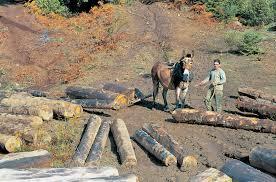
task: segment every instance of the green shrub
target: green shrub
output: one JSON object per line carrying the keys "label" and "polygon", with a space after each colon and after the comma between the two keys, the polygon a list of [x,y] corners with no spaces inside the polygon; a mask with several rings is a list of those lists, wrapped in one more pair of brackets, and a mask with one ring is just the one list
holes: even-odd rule
{"label": "green shrub", "polygon": [[257,32],[253,31],[240,32],[238,31],[230,31],[225,34],[225,41],[227,44],[229,46],[236,49],[239,53],[246,55],[257,54],[259,54],[263,52],[262,49],[259,44],[262,40],[263,39],[262,35]]}
{"label": "green shrub", "polygon": [[41,8],[42,11],[46,14],[53,13],[51,12],[56,13],[64,16],[68,16],[70,13],[69,9],[65,6],[63,1],[61,0],[36,0],[36,3],[39,8]]}

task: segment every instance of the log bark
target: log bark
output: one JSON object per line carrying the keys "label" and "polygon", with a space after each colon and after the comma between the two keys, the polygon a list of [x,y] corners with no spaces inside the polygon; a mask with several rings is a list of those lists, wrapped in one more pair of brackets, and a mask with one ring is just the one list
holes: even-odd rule
{"label": "log bark", "polygon": [[131,167],[137,165],[137,160],[135,154],[130,138],[129,133],[125,124],[123,120],[119,119],[116,119],[111,126],[111,130],[117,147],[117,150],[120,156],[121,163],[126,166],[129,167]]}
{"label": "log bark", "polygon": [[250,181],[259,182],[271,182],[275,181],[275,178],[256,169],[238,160],[234,159],[232,160],[230,160],[224,164],[224,166],[219,170],[221,171],[227,175],[232,178],[233,181],[246,182]]}
{"label": "log bark", "polygon": [[13,153],[0,156],[0,168],[34,168],[39,167],[37,168],[45,167],[49,167],[51,162],[51,156],[49,152],[45,150],[35,150],[37,151],[27,152]]}
{"label": "log bark", "polygon": [[272,120],[276,121],[276,105],[270,104],[268,104],[260,103],[253,99],[248,98],[243,96],[242,96],[237,99],[236,106],[240,111],[247,112],[251,112],[257,114],[262,117],[268,118]]}
{"label": "log bark", "polygon": [[92,115],[89,119],[88,121],[82,137],[73,157],[73,163],[80,165],[84,165],[85,162],[93,143],[96,137],[98,131],[101,125],[101,123],[102,121],[100,117],[96,115]]}
{"label": "log bark", "polygon": [[84,108],[101,109],[112,109],[116,110],[120,109],[121,106],[116,104],[117,103],[113,101],[115,100],[107,100],[91,99],[75,99],[70,102],[81,105]]}
{"label": "log bark", "polygon": [[111,122],[109,120],[105,120],[103,121],[102,121],[101,125],[95,139],[88,156],[86,160],[87,165],[90,166],[94,166],[98,164],[100,159],[101,159],[102,154],[105,147],[108,136],[110,130],[110,126]]}
{"label": "log bark", "polygon": [[21,141],[20,137],[13,136],[9,135],[1,134],[0,132],[0,147],[2,150],[0,151],[9,152],[14,152],[21,148],[22,144],[22,139]]}
{"label": "log bark", "polygon": [[2,180],[6,181],[29,182],[42,182],[49,181],[47,182],[72,181],[94,181],[94,179],[97,179],[114,178],[119,175],[118,171],[116,168],[110,167],[90,168],[84,167],[78,167],[74,168],[58,168],[36,169],[0,169],[1,182]]}
{"label": "log bark", "polygon": [[160,144],[154,139],[149,135],[141,129],[140,129],[138,130],[137,130],[134,136],[134,139],[141,145],[150,153],[154,155],[157,159],[161,160],[166,166],[175,165],[176,165],[177,161],[175,156],[173,155]]}
{"label": "log bark", "polygon": [[245,96],[249,97],[253,99],[257,99],[259,98],[261,99],[270,101],[272,103],[276,103],[276,96],[263,92],[263,91],[248,87],[246,88],[239,88],[238,91],[239,95],[244,96]]}
{"label": "log bark", "polygon": [[257,168],[262,169],[273,174],[276,174],[276,146],[270,145],[272,146],[265,145],[267,146],[258,146],[252,149],[252,150],[249,156],[249,160],[251,165]]}
{"label": "log bark", "polygon": [[122,94],[127,96],[127,98],[129,98],[131,100],[135,98],[135,88],[128,88],[124,86],[118,84],[112,83],[107,83],[103,85],[103,90],[111,91],[112,92]]}
{"label": "log bark", "polygon": [[37,116],[41,117],[44,121],[48,121],[52,119],[53,119],[53,111],[49,106],[45,105],[41,105],[37,106],[17,106],[13,107],[7,106],[0,106],[0,113],[7,113],[19,115],[30,115]]}
{"label": "log bark", "polygon": [[199,174],[194,177],[191,178],[190,182],[232,182],[232,179],[228,176],[222,172],[214,168],[210,168],[208,169],[203,172]]}
{"label": "log bark", "polygon": [[242,117],[234,115],[226,114],[220,114],[215,112],[209,111],[202,111],[194,109],[178,109],[174,111],[173,110],[172,116],[176,121],[181,122],[193,124],[211,125],[212,126],[224,127],[238,129],[242,129],[255,131],[267,133],[271,133],[276,134],[276,123],[272,121],[263,119],[252,118]]}
{"label": "log bark", "polygon": [[173,139],[173,137],[166,132],[164,128],[156,124],[144,124],[143,126],[143,130],[146,132],[153,138],[158,142],[170,152],[177,158],[177,161],[182,171],[187,171],[194,170],[197,166],[197,161],[195,157],[186,153],[183,148],[177,141]]}
{"label": "log bark", "polygon": [[25,124],[36,128],[43,124],[43,122],[41,118],[36,116],[17,115],[15,115],[4,113],[0,113],[0,123],[12,123],[16,125],[17,124]]}
{"label": "log bark", "polygon": [[83,111],[81,106],[79,105],[68,102],[61,100],[56,100],[39,97],[32,97],[25,93],[19,93],[13,95],[9,98],[6,98],[1,101],[1,104],[5,106],[9,106],[13,107],[18,106],[18,107],[25,106],[37,107],[41,105],[46,105],[50,107],[53,111],[55,115],[66,118],[79,117],[82,113]]}

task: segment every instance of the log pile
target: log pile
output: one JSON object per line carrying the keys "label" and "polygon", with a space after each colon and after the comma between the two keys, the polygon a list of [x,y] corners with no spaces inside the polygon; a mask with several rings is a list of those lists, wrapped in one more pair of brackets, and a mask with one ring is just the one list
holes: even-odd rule
{"label": "log pile", "polygon": [[16,93],[18,94],[13,94],[11,97],[3,99],[1,102],[1,105],[11,107],[39,107],[39,109],[41,105],[47,105],[53,111],[54,115],[65,118],[79,117],[82,113],[82,107],[79,105],[68,102],[62,100],[46,99],[48,98],[38,97],[34,97],[26,93]]}
{"label": "log pile", "polygon": [[276,105],[276,96],[263,92],[263,91],[248,87],[244,87],[246,88],[239,88],[238,91],[239,95],[248,97],[259,101],[264,101],[262,102],[268,101],[265,103],[273,103],[271,104],[275,103]]}
{"label": "log pile", "polygon": [[220,114],[215,112],[209,111],[202,111],[194,109],[175,109],[177,110],[173,111],[172,116],[177,122],[196,124],[208,125],[220,127],[224,127],[236,129],[242,129],[255,131],[276,134],[276,123],[273,121],[262,119],[250,118],[227,114]]}
{"label": "log pile", "polygon": [[107,83],[102,86],[102,88],[94,89],[96,88],[90,87],[86,87],[76,86],[68,87],[65,91],[66,95],[70,98],[72,103],[79,104],[83,107],[85,108],[100,109],[112,109],[117,110],[131,105],[141,100],[146,98],[147,97],[143,95],[141,91],[136,88],[128,88],[118,84],[111,83]]}

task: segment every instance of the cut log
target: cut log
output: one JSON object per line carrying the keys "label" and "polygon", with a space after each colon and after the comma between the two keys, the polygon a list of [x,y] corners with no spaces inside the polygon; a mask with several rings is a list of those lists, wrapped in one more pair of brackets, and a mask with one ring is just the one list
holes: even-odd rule
{"label": "cut log", "polygon": [[92,166],[94,166],[98,164],[104,150],[108,136],[110,129],[110,127],[111,121],[107,120],[103,120],[105,121],[102,121],[101,125],[95,139],[91,149],[88,156],[86,160],[87,165]]}
{"label": "cut log", "polygon": [[7,113],[19,115],[30,115],[37,116],[41,117],[44,121],[48,121],[52,119],[53,119],[53,111],[49,106],[45,105],[40,105],[36,106],[17,106],[13,107],[7,106],[0,106],[0,113]]}
{"label": "cut log", "polygon": [[93,182],[139,182],[138,177],[136,175],[132,174],[127,174],[129,175],[115,176],[106,177],[98,178],[93,178]]}
{"label": "cut log", "polygon": [[107,83],[103,85],[103,90],[111,91],[112,92],[121,94],[125,95],[131,100],[135,98],[135,88],[128,88],[118,84],[112,83]]}
{"label": "cut log", "polygon": [[226,162],[220,170],[221,171],[227,175],[232,178],[233,181],[246,182],[252,181],[257,182],[274,182],[275,180],[275,178],[256,169],[238,160],[234,159]]}
{"label": "cut log", "polygon": [[258,146],[252,149],[252,150],[249,156],[249,160],[251,165],[260,169],[262,169],[273,174],[276,174],[276,146],[270,145],[271,146],[266,145],[264,146]]}
{"label": "cut log", "polygon": [[271,133],[276,134],[276,123],[272,121],[263,119],[252,118],[242,117],[234,115],[226,114],[220,114],[215,112],[209,111],[202,111],[194,109],[175,109],[177,110],[173,111],[172,116],[176,121],[181,122],[193,124],[211,125],[212,126],[224,127],[238,129],[242,129],[255,131],[267,133]]}
{"label": "cut log", "polygon": [[140,129],[135,132],[134,139],[141,145],[150,153],[154,155],[157,159],[161,160],[166,166],[175,165],[176,165],[177,161],[175,156],[173,155],[168,151],[160,144],[154,139],[149,135],[141,129]]}
{"label": "cut log", "polygon": [[270,104],[268,104],[260,103],[253,99],[251,99],[247,97],[242,96],[237,99],[236,106],[240,111],[247,112],[251,112],[257,114],[262,117],[268,118],[272,120],[276,121],[276,105]]}
{"label": "cut log", "polygon": [[41,126],[43,122],[41,118],[36,116],[30,116],[16,115],[6,114],[2,113],[1,115],[0,113],[0,133],[8,135],[14,135],[18,136],[27,141],[35,143],[37,138],[37,129]]}
{"label": "cut log", "polygon": [[276,96],[263,92],[263,91],[248,87],[246,88],[239,88],[238,91],[239,95],[244,96],[245,96],[249,97],[253,99],[257,99],[259,98],[265,100],[267,100],[273,103],[276,103]]}
{"label": "cut log", "polygon": [[137,164],[137,160],[135,154],[130,138],[127,128],[123,120],[119,119],[116,119],[111,126],[111,130],[117,147],[117,150],[120,156],[121,163],[126,166],[129,167],[135,166]]}
{"label": "cut log", "polygon": [[190,182],[232,182],[232,179],[228,176],[222,172],[214,168],[210,168],[208,169],[203,172],[199,174],[194,177],[191,178]]}
{"label": "cut log", "polygon": [[98,131],[101,125],[102,120],[101,119],[100,117],[96,115],[92,115],[89,119],[86,126],[85,130],[78,146],[73,157],[73,162],[76,164],[84,165],[85,162],[93,143],[96,137]]}
{"label": "cut log", "polygon": [[25,93],[19,93],[12,95],[10,98],[6,98],[1,101],[1,104],[5,106],[9,106],[13,107],[18,106],[18,107],[23,106],[27,106],[36,107],[42,105],[46,105],[50,107],[53,111],[55,115],[60,116],[65,118],[78,117],[82,114],[82,107],[79,105],[68,102],[61,100],[56,100],[39,97],[32,97]]}
{"label": "cut log", "polygon": [[0,169],[1,182],[2,181],[6,181],[29,182],[43,182],[47,181],[48,182],[71,181],[93,181],[98,178],[101,179],[118,176],[119,174],[117,169],[112,167],[91,168],[81,167],[77,167],[75,168],[58,168],[36,169]]}
{"label": "cut log", "polygon": [[174,140],[172,136],[167,133],[164,128],[156,124],[144,124],[143,126],[143,130],[146,132],[164,147],[176,157],[177,159],[178,164],[179,164],[182,171],[187,171],[194,170],[197,166],[197,161],[195,157],[187,154],[184,150],[179,144],[176,140]]}
{"label": "cut log", "polygon": [[120,105],[116,105],[118,104],[112,100],[107,100],[91,99],[75,99],[70,102],[81,105],[83,108],[87,108],[100,109],[112,109],[116,110],[120,109],[121,106]]}
{"label": "cut log", "polygon": [[35,150],[37,151],[27,152],[13,153],[0,156],[0,168],[36,168],[34,167],[40,168],[45,167],[49,167],[51,162],[51,156],[49,152],[45,150]]}
{"label": "cut log", "polygon": [[18,137],[9,135],[1,134],[0,132],[0,145],[1,151],[8,152],[14,152],[21,148],[22,142],[22,140]]}
{"label": "cut log", "polygon": [[68,87],[65,91],[68,96],[73,99],[92,99],[103,100],[108,103],[112,103],[112,105],[116,105],[121,107],[125,107],[128,106],[129,102],[129,100],[126,95],[115,93],[109,91],[97,90],[91,87]]}

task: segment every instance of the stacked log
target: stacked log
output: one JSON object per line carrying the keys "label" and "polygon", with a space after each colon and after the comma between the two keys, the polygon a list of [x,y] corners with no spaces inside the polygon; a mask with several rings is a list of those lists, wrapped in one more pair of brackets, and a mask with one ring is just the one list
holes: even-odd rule
{"label": "stacked log", "polygon": [[52,119],[53,119],[53,111],[49,106],[45,105],[32,106],[28,106],[24,105],[26,106],[13,106],[15,107],[7,106],[0,106],[0,113],[7,113],[19,115],[30,115],[37,116],[41,117],[44,121],[48,121]]}
{"label": "stacked log", "polygon": [[250,181],[259,182],[270,182],[275,181],[275,178],[256,169],[238,160],[234,159],[232,160],[230,160],[224,164],[224,165],[220,170],[227,175],[233,179],[233,181],[246,182]]}
{"label": "stacked log", "polygon": [[173,155],[160,144],[154,139],[149,135],[141,129],[140,129],[135,132],[134,139],[148,151],[152,154],[158,159],[163,162],[166,166],[175,165],[176,165],[177,161],[175,156]]}
{"label": "stacked log", "polygon": [[243,96],[240,96],[237,100],[236,106],[239,110],[247,112],[251,112],[257,114],[262,117],[268,118],[272,120],[276,121],[276,105],[271,104],[267,104],[261,103],[253,99],[248,98]]}
{"label": "stacked log", "polygon": [[0,114],[0,133],[8,135],[15,135],[19,136],[23,139],[29,142],[36,142],[37,136],[37,129],[41,126],[43,122],[41,118],[36,116],[27,116],[19,115],[3,114],[4,113]]}
{"label": "stacked log", "polygon": [[276,146],[270,145],[266,145],[264,146],[258,146],[252,149],[251,153],[250,151],[249,160],[251,165],[260,169],[262,169],[273,174],[276,174]]}
{"label": "stacked log", "polygon": [[137,164],[137,160],[135,154],[130,138],[127,128],[123,120],[119,119],[118,119],[114,121],[111,126],[111,130],[116,144],[118,153],[119,153],[121,162],[122,164],[128,167],[131,167]]}
{"label": "stacked log", "polygon": [[126,107],[129,103],[129,101],[126,95],[121,94],[108,91],[101,90],[97,90],[91,87],[68,87],[65,91],[67,95],[68,96],[72,99],[77,99],[73,102],[82,104],[83,107],[92,108],[99,108],[97,109],[105,108],[109,108],[113,109],[117,108]]}
{"label": "stacked log", "polygon": [[80,165],[84,165],[85,162],[94,141],[96,137],[98,131],[100,127],[102,121],[100,117],[95,115],[92,115],[89,119],[87,123],[86,127],[84,130],[83,137],[82,135],[81,140],[77,148],[73,157],[73,162],[76,164]]}
{"label": "stacked log", "polygon": [[260,90],[255,89],[248,87],[246,88],[239,88],[238,91],[239,95],[244,96],[246,96],[253,99],[260,99],[265,101],[265,100],[270,102],[271,103],[276,103],[276,96],[266,93]]}
{"label": "stacked log", "polygon": [[177,110],[173,111],[172,116],[176,121],[181,122],[194,124],[198,124],[215,126],[239,129],[251,130],[260,132],[271,133],[276,134],[276,123],[272,121],[263,119],[251,118],[243,117],[227,114],[220,114],[215,112],[209,111],[202,111],[194,109],[175,109]]}
{"label": "stacked log", "polygon": [[38,151],[27,152],[13,153],[0,156],[0,168],[33,168],[37,167],[40,168],[45,167],[49,167],[51,162],[51,157],[50,153],[45,150],[36,150]]}
{"label": "stacked log", "polygon": [[55,100],[39,97],[34,97],[24,93],[13,94],[10,98],[6,98],[1,101],[1,104],[5,106],[14,107],[30,106],[31,107],[38,107],[42,105],[46,105],[50,107],[53,111],[55,115],[60,116],[66,118],[79,117],[82,113],[82,107],[79,105],[64,101],[60,100]]}
{"label": "stacked log", "polygon": [[2,152],[14,152],[20,149],[22,145],[22,139],[21,141],[20,137],[13,136],[9,135],[0,134],[0,147]]}
{"label": "stacked log", "polygon": [[191,178],[190,182],[232,182],[232,179],[228,176],[222,172],[214,168],[210,168],[208,169],[203,172],[199,174],[194,177]]}
{"label": "stacked log", "polygon": [[127,88],[121,85],[113,83],[107,83],[103,85],[103,90],[110,91],[115,93],[122,94],[127,96],[127,98],[132,99],[136,98],[135,97],[135,88]]}
{"label": "stacked log", "polygon": [[90,166],[94,166],[98,164],[99,160],[100,160],[105,147],[108,136],[110,129],[110,127],[111,121],[107,120],[102,121],[102,122],[95,139],[91,149],[88,156],[86,160],[87,165]]}
{"label": "stacked log", "polygon": [[166,132],[164,128],[156,124],[144,124],[143,126],[143,130],[146,132],[153,138],[158,142],[170,152],[177,158],[177,161],[180,166],[181,171],[189,171],[194,170],[197,166],[197,160],[194,156],[185,154],[186,153],[184,150],[177,141],[173,139],[173,137]]}

